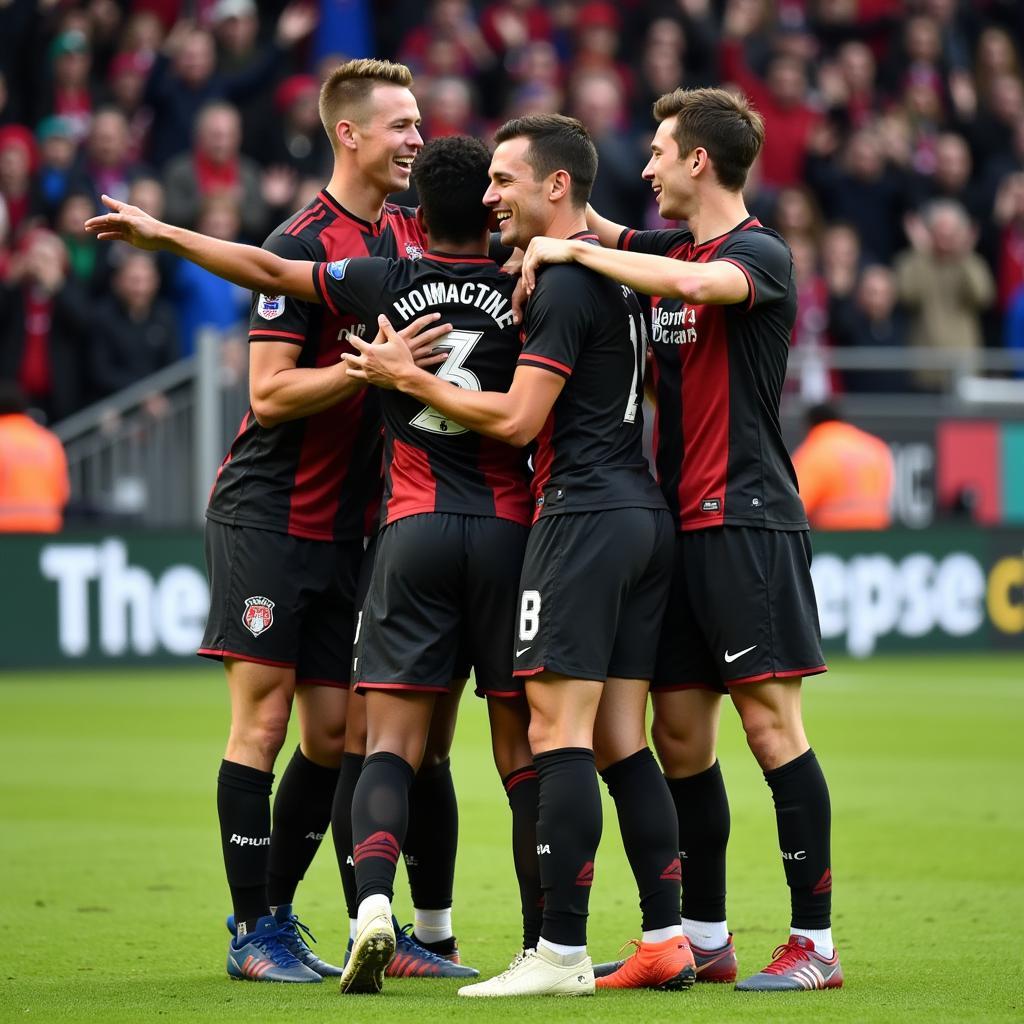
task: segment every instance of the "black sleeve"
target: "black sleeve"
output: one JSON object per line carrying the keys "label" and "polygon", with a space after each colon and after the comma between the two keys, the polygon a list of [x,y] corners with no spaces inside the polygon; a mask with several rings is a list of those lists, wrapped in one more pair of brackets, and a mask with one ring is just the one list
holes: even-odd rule
{"label": "black sleeve", "polygon": [[317,263],[312,270],[314,287],[327,308],[335,315],[353,314],[370,324],[375,323],[375,317],[386,309],[383,294],[386,277],[396,261],[388,259],[371,257],[360,257]]}
{"label": "black sleeve", "polygon": [[[249,341],[275,341],[301,345],[305,343],[311,308],[311,303],[280,295],[268,295],[253,293],[250,316]],[[308,261],[314,261],[322,257],[322,252],[317,252],[309,242],[296,237],[283,234],[272,234],[261,247],[285,259]]]}
{"label": "black sleeve", "polygon": [[617,249],[656,255],[665,256],[692,238],[690,231],[679,229],[657,230],[648,230],[644,231],[626,228],[620,235],[616,245]]}
{"label": "black sleeve", "polygon": [[723,244],[716,254],[716,260],[725,260],[737,266],[747,277],[750,293],[744,308],[748,310],[763,304],[780,301],[788,295],[793,271],[792,256],[788,246],[781,237],[771,232],[751,230],[737,232]]}
{"label": "black sleeve", "polygon": [[517,365],[537,367],[569,378],[595,320],[594,313],[596,307],[595,282],[591,273],[571,265],[554,265],[545,269],[538,278],[537,286],[528,304],[524,319],[525,342]]}

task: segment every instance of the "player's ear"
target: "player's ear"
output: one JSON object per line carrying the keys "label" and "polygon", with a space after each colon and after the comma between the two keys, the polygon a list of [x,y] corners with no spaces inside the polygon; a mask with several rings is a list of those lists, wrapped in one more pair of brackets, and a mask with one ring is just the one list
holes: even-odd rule
{"label": "player's ear", "polygon": [[690,162],[691,176],[695,176],[701,172],[708,164],[708,151],[702,147],[697,147],[691,152]]}
{"label": "player's ear", "polygon": [[350,121],[342,120],[335,123],[335,134],[338,141],[342,147],[354,150],[357,146],[357,142],[354,131],[354,124]]}
{"label": "player's ear", "polygon": [[553,201],[557,201],[561,199],[569,192],[571,185],[571,179],[567,171],[563,170],[556,170],[550,177],[550,185],[549,198]]}
{"label": "player's ear", "polygon": [[422,206],[417,206],[415,213],[416,222],[422,233],[426,234],[428,230],[427,222],[426,222]]}

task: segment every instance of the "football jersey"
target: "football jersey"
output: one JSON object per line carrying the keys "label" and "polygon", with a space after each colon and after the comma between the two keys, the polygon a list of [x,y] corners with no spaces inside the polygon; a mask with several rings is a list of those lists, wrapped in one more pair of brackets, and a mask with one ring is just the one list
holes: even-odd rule
{"label": "football jersey", "polygon": [[[207,511],[208,517],[222,523],[262,528],[313,540],[346,540],[372,533],[381,486],[381,422],[378,392],[364,387],[350,397],[321,412],[266,428],[259,425],[250,407],[214,482]],[[273,231],[263,247],[287,259],[316,261],[358,256],[382,256],[417,259],[426,245],[412,210],[387,204],[378,222],[366,222],[344,210],[326,191],[321,191],[305,208]],[[299,345],[298,368],[336,365],[342,352],[353,352],[348,337],[374,337],[377,317],[364,318],[343,307],[328,308],[282,296],[254,295],[248,335],[251,343],[274,341]]]}
{"label": "football jersey", "polygon": [[[527,307],[523,327],[524,344],[517,363],[560,374],[566,381],[537,439],[533,487],[537,516],[629,507],[662,508],[666,505],[649,471],[642,447],[643,421],[643,378],[646,359],[647,335],[643,309],[633,291],[577,264],[558,264],[543,268]],[[596,236],[584,233],[573,237],[596,244]]]}
{"label": "football jersey", "polygon": [[[446,362],[432,370],[439,377],[468,390],[506,392],[511,385],[519,352],[518,329],[513,325],[511,298],[516,282],[489,259],[427,252],[421,260],[351,259],[317,264],[313,269],[314,286],[329,310],[350,309],[368,321],[383,311],[398,330],[425,313],[436,311],[454,328],[434,346],[448,352]],[[385,426],[384,492],[381,520],[386,523],[421,513],[436,512],[498,517],[527,525],[532,519],[526,451],[472,432],[410,396],[396,390],[380,390]]]}
{"label": "football jersey", "polygon": [[806,530],[807,521],[780,426],[779,408],[797,302],[791,252],[783,239],[751,216],[731,231],[698,245],[686,230],[623,231],[618,248],[700,263],[723,259],[736,265],[748,279],[749,297],[744,303],[732,305],[691,305],[680,299],[654,297],[651,302],[651,333],[657,401],[655,428],[656,463],[660,485],[680,531],[731,524],[782,530]]}

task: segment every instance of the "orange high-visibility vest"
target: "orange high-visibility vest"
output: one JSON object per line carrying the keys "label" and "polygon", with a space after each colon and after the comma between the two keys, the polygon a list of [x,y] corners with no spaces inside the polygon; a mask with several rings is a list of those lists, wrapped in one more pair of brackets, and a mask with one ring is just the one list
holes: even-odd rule
{"label": "orange high-visibility vest", "polygon": [[812,528],[832,530],[861,530],[884,529],[890,525],[893,482],[893,461],[890,449],[884,441],[848,423],[837,421],[829,421],[812,428],[805,440],[793,454],[793,463],[797,473],[800,493]]}
{"label": "orange high-visibility vest", "polygon": [[70,491],[66,458],[62,444],[54,434],[23,414],[0,415],[0,532],[58,532],[61,528],[64,508]]}

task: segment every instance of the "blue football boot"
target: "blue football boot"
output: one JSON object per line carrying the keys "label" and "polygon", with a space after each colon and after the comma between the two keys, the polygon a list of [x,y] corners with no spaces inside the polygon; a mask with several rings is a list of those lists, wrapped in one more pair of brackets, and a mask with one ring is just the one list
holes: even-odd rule
{"label": "blue football boot", "polygon": [[232,979],[297,983],[320,983],[322,979],[320,975],[303,964],[292,954],[285,943],[284,930],[274,917],[268,915],[260,918],[252,932],[242,936],[236,936],[230,941],[227,957],[227,973]]}
{"label": "blue football boot", "polygon": [[409,924],[400,928],[396,919],[392,919],[396,935],[396,948],[394,956],[385,970],[385,976],[396,978],[474,978],[479,976],[478,970],[437,954],[420,945],[413,937],[413,925]]}
{"label": "blue football boot", "polygon": [[[309,946],[304,936],[314,943],[317,941],[308,927],[295,915],[291,904],[277,906],[274,917],[282,931],[281,941],[293,956],[306,966],[322,977],[341,976],[342,969],[320,959]],[[226,921],[227,928],[233,935],[235,928],[234,915],[229,915]]]}

